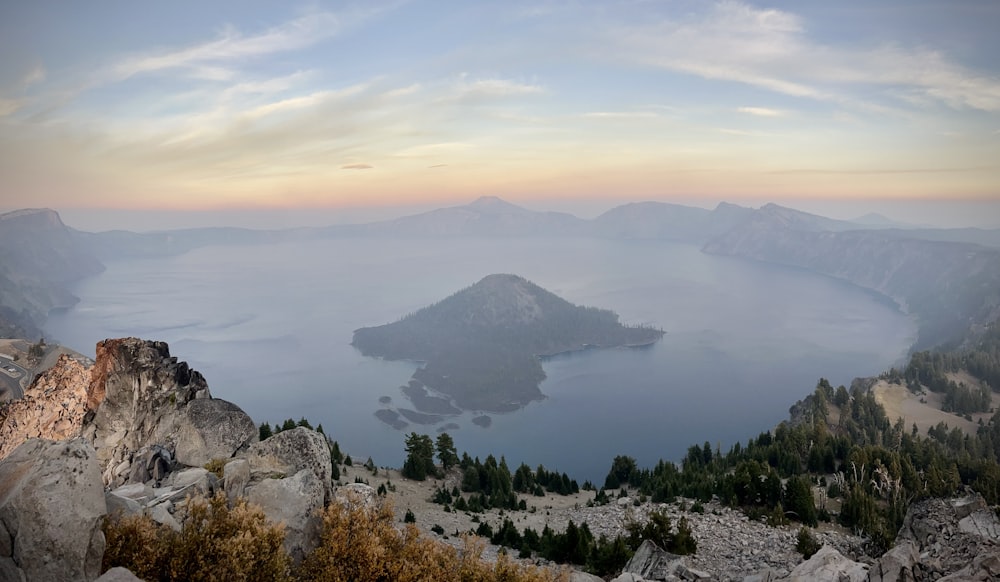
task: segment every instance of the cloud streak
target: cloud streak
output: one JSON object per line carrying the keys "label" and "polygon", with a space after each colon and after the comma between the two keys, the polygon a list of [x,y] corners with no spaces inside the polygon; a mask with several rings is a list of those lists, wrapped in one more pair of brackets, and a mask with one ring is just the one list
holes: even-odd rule
{"label": "cloud streak", "polygon": [[853,87],[880,89],[887,95],[896,95],[895,101],[938,103],[954,108],[968,108],[991,112],[1000,111],[1000,78],[977,73],[958,64],[937,51],[888,45],[863,47],[833,46],[818,43],[808,38],[806,25],[798,16],[784,11],[759,9],[741,2],[728,1],[716,4],[706,15],[686,19],[666,18],[652,24],[618,28],[608,41],[618,47],[619,57],[651,66],[690,74],[709,79],[738,82],[790,96],[862,106],[865,100],[853,96]]}
{"label": "cloud streak", "polygon": [[781,117],[785,115],[784,111],[762,107],[741,107],[737,109],[738,112],[760,117]]}
{"label": "cloud streak", "polygon": [[337,34],[342,28],[341,18],[325,11],[304,16],[254,35],[246,35],[231,27],[224,29],[217,39],[185,48],[159,52],[127,58],[113,66],[112,70],[117,78],[124,79],[135,75],[171,69],[189,69],[201,78],[221,80],[229,78],[230,73],[222,64],[249,58],[302,49]]}

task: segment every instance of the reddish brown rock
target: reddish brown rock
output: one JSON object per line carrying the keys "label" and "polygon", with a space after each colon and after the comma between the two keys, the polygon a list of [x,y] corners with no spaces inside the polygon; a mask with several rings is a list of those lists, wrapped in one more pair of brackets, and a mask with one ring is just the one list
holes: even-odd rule
{"label": "reddish brown rock", "polygon": [[68,356],[63,355],[53,367],[39,376],[25,392],[23,399],[12,402],[0,409],[0,459],[6,458],[14,449],[30,438],[40,438],[52,440],[64,440],[79,436],[89,401],[99,402],[90,391],[92,387],[91,370]]}

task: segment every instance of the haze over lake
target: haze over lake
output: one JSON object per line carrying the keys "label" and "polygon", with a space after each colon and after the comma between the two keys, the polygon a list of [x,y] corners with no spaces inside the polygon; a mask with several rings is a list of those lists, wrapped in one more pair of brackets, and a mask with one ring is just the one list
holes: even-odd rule
{"label": "haze over lake", "polygon": [[459,418],[453,434],[458,448],[473,455],[504,454],[512,468],[522,461],[601,482],[615,454],[630,454],[646,467],[663,458],[678,461],[689,445],[708,440],[725,448],[771,427],[824,375],[836,384],[848,384],[853,377],[879,373],[903,359],[915,336],[915,324],[885,300],[843,282],[802,271],[701,253],[696,246],[660,242],[587,239],[382,239],[368,238],[253,246],[207,247],[172,258],[107,262],[107,271],[78,285],[74,291],[82,300],[74,309],[51,316],[45,329],[51,338],[93,356],[95,342],[110,337],[135,336],[169,342],[172,354],[205,374],[214,396],[236,402],[258,422],[304,417],[319,424],[359,461],[370,455],[378,465],[401,466],[404,435],[412,430],[434,435],[435,427],[411,425],[400,433],[374,418],[382,395],[405,407],[399,387],[409,380],[417,364],[368,359],[349,345],[354,329],[389,322],[442,299],[492,273],[516,273],[574,303],[615,310],[623,323],[655,325],[668,334],[649,348],[595,350],[549,358],[543,365],[548,377],[540,386],[547,399],[514,413],[495,416],[488,430],[471,424],[472,413]]}

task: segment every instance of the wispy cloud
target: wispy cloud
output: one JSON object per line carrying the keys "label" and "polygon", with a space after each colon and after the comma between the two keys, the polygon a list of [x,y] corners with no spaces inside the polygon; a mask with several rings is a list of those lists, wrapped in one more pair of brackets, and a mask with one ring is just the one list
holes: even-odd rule
{"label": "wispy cloud", "polygon": [[491,78],[468,81],[464,75],[455,86],[455,92],[458,98],[497,98],[544,93],[544,88],[538,85],[500,78]]}
{"label": "wispy cloud", "polygon": [[224,29],[215,40],[188,47],[151,53],[127,58],[113,66],[114,74],[120,78],[126,78],[139,74],[179,68],[191,70],[194,74],[203,78],[226,78],[229,73],[221,64],[236,60],[302,49],[337,34],[342,28],[341,20],[335,15],[324,11],[306,15],[258,34],[245,34],[231,27]]}
{"label": "wispy cloud", "polygon": [[365,163],[354,163],[350,164],[342,165],[340,169],[347,170],[362,170],[373,169],[375,166]]}
{"label": "wispy cloud", "polygon": [[599,111],[583,113],[583,117],[589,118],[606,119],[654,119],[660,116],[654,112],[642,111]]}
{"label": "wispy cloud", "polygon": [[20,100],[5,98],[0,98],[0,117],[4,117],[15,113],[21,106],[21,102]]}
{"label": "wispy cloud", "polygon": [[615,30],[608,40],[619,47],[621,57],[657,67],[696,75],[704,78],[738,82],[792,96],[857,105],[873,105],[855,94],[858,87],[882,88],[883,93],[931,103],[942,103],[954,108],[968,108],[1000,112],[1000,79],[969,70],[938,51],[892,45],[860,47],[826,45],[815,41],[809,35],[806,23],[794,13],[771,9],[759,9],[742,2],[726,1],[715,4],[707,13],[697,17],[669,18],[652,23]]}
{"label": "wispy cloud", "polygon": [[737,111],[743,113],[755,116],[764,117],[780,117],[785,115],[784,111],[762,107],[741,107],[737,109]]}

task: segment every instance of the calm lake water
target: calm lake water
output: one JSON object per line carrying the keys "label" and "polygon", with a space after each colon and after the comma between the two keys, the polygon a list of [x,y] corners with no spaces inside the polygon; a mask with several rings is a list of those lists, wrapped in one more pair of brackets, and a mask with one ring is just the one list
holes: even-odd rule
{"label": "calm lake water", "polygon": [[671,243],[585,239],[532,239],[392,240],[352,239],[245,247],[208,247],[174,258],[109,262],[105,273],[80,283],[74,291],[82,300],[73,310],[53,315],[45,328],[50,337],[93,357],[95,342],[111,337],[135,336],[169,342],[171,353],[205,374],[213,395],[236,402],[258,422],[305,417],[324,428],[355,459],[373,458],[378,465],[401,466],[404,435],[412,430],[434,434],[434,427],[411,426],[400,432],[375,419],[379,396],[390,395],[396,405],[404,405],[399,387],[408,381],[416,364],[367,359],[349,345],[354,329],[393,321],[494,273],[516,273],[575,303],[615,310],[625,324],[645,323],[663,328],[668,334],[653,347],[582,352],[545,360],[544,400],[515,413],[494,416],[490,429],[472,425],[470,413],[455,420],[460,428],[451,432],[459,449],[473,455],[504,454],[512,468],[522,461],[601,483],[615,454],[629,454],[648,467],[661,458],[678,461],[690,444],[742,442],[786,418],[789,406],[812,390],[821,376],[843,385],[856,376],[875,374],[901,361],[915,337],[915,324],[884,300],[850,285],[806,272],[701,253],[696,247]]}

